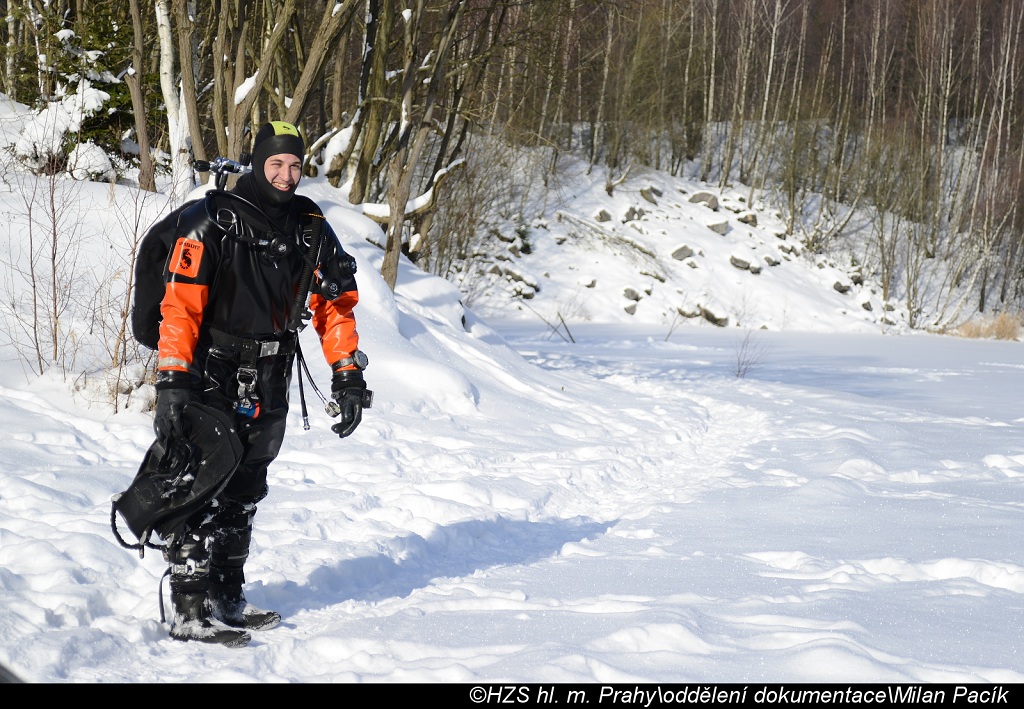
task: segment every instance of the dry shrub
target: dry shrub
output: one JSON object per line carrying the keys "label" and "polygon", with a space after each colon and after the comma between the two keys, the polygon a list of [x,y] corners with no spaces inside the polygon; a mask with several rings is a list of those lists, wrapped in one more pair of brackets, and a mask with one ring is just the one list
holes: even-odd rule
{"label": "dry shrub", "polygon": [[1021,314],[1004,312],[993,315],[977,317],[961,325],[955,330],[955,334],[961,337],[977,339],[1019,340],[1021,336],[1021,332],[1024,327]]}
{"label": "dry shrub", "polygon": [[1020,339],[1022,326],[1022,318],[1020,314],[1016,314],[1002,313],[996,319],[994,330],[994,338],[1002,340],[1016,340]]}

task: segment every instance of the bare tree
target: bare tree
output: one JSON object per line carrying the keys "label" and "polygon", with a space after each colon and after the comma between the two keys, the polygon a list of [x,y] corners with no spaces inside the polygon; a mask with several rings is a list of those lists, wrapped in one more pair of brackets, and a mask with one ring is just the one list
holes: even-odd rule
{"label": "bare tree", "polygon": [[329,173],[336,185],[344,169],[348,172],[349,198],[354,204],[371,200],[370,190],[376,174],[381,170],[382,143],[386,139],[385,124],[389,109],[386,98],[388,87],[388,64],[389,46],[388,33],[395,16],[391,0],[366,0],[366,19],[363,45],[365,49],[359,70],[359,85],[355,115],[350,126],[351,135],[347,152],[338,158]]}
{"label": "bare tree", "polygon": [[[391,290],[395,287],[406,212],[412,187],[413,171],[423,152],[435,110],[443,71],[466,5],[465,0],[461,0],[451,3],[445,21],[429,54],[429,63],[423,65],[417,58],[417,36],[423,17],[423,0],[418,0],[407,18],[404,47],[405,59],[403,64],[401,97],[402,117],[399,127],[395,150],[389,165],[389,190],[388,194],[389,216],[386,247],[381,273]],[[422,64],[427,74],[425,95],[418,105],[414,102],[415,87],[420,83],[417,66]]]}
{"label": "bare tree", "polygon": [[148,125],[148,115],[145,104],[145,96],[142,83],[142,75],[144,71],[144,61],[142,49],[145,41],[143,31],[142,18],[138,0],[130,0],[130,6],[134,41],[131,54],[131,68],[125,75],[125,81],[129,88],[135,120],[135,128],[139,151],[139,183],[141,190],[156,191],[155,174],[155,166],[151,152]]}
{"label": "bare tree", "polygon": [[745,141],[746,123],[746,107],[749,94],[748,88],[752,71],[754,48],[756,38],[755,3],[759,0],[739,0],[739,11],[729,16],[736,24],[735,50],[731,73],[726,83],[733,90],[729,107],[729,121],[724,139],[721,173],[719,177],[719,185],[724,187],[730,184],[733,162],[737,152],[742,152]]}
{"label": "bare tree", "polygon": [[182,112],[187,123],[192,157],[196,160],[207,160],[206,148],[201,126],[201,121],[198,101],[197,78],[195,72],[198,57],[195,49],[196,27],[196,0],[172,0],[173,17],[176,31],[178,56],[180,69],[180,97],[181,103],[178,118],[180,122]]}
{"label": "bare tree", "polygon": [[359,0],[344,0],[339,3],[325,5],[313,39],[309,47],[307,56],[298,76],[288,109],[284,114],[284,120],[297,125],[306,113],[311,92],[315,84],[321,80],[325,63],[336,39],[347,24],[351,22],[359,5]]}
{"label": "bare tree", "polygon": [[[785,45],[785,25],[790,13],[789,0],[773,0],[770,15],[765,17],[768,39],[764,51],[767,56],[760,63],[765,65],[764,79],[761,85],[761,105],[750,149],[741,168],[741,180],[750,186],[749,202],[753,204],[758,187],[762,187],[772,166],[771,152],[780,138],[779,119],[783,109],[782,105],[786,93],[784,89],[787,81],[791,80],[785,59],[789,52],[789,47]],[[799,83],[794,77],[791,83]]]}
{"label": "bare tree", "polygon": [[36,374],[42,374],[55,366],[66,376],[74,370],[77,351],[76,333],[65,317],[71,306],[81,295],[80,287],[85,271],[79,264],[81,216],[77,211],[79,184],[55,172],[41,176],[19,175],[18,186],[23,208],[12,219],[21,228],[23,250],[13,249],[8,254],[5,271],[7,293],[5,299],[8,335],[24,360]]}

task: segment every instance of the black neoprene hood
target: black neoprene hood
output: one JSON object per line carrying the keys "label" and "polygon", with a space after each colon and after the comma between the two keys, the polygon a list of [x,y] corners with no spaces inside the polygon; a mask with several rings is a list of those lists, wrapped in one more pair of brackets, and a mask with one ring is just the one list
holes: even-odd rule
{"label": "black neoprene hood", "polygon": [[294,155],[302,161],[305,155],[304,143],[296,127],[283,121],[274,121],[262,125],[254,137],[252,159],[252,173],[261,196],[274,204],[283,205],[290,201],[297,187],[297,182],[289,191],[282,191],[272,186],[266,178],[264,166],[267,159],[273,155],[284,154]]}

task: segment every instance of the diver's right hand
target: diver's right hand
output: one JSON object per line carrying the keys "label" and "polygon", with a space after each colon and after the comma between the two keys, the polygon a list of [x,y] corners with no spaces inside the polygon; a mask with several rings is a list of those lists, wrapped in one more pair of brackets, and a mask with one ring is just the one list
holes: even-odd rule
{"label": "diver's right hand", "polygon": [[166,442],[172,438],[184,438],[185,434],[182,422],[182,415],[185,406],[193,400],[190,376],[186,372],[171,371],[160,373],[156,382],[157,400],[154,418],[154,429],[159,440]]}

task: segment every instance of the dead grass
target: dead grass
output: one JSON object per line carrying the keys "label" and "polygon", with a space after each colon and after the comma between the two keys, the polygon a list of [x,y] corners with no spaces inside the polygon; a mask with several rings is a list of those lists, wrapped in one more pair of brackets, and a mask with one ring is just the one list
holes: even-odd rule
{"label": "dead grass", "polygon": [[1024,317],[1019,313],[1001,313],[993,315],[978,316],[956,328],[954,334],[961,337],[976,339],[1019,340],[1024,329]]}

